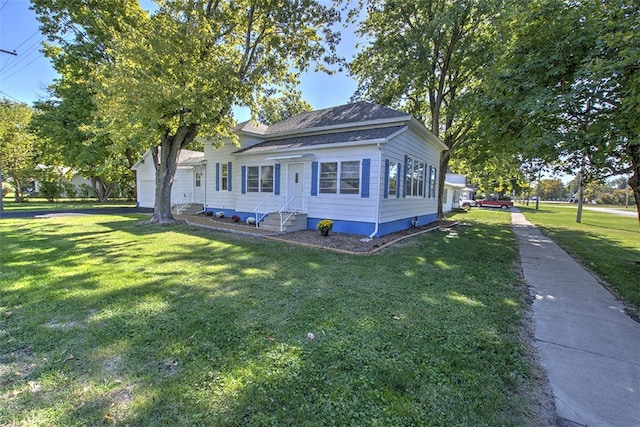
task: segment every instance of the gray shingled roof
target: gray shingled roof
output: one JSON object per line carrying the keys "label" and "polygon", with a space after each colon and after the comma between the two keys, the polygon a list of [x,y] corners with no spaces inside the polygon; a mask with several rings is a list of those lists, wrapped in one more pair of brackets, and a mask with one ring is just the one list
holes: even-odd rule
{"label": "gray shingled roof", "polygon": [[320,145],[327,144],[357,142],[380,139],[386,138],[403,128],[403,126],[391,126],[378,128],[357,130],[295,137],[289,138],[268,140],[235,152],[236,153],[257,153],[287,149]]}
{"label": "gray shingled roof", "polygon": [[402,112],[367,102],[359,102],[355,103],[299,114],[292,117],[281,122],[276,123],[268,127],[266,131],[266,135],[277,134],[299,130],[361,122],[391,118],[408,117],[407,113]]}

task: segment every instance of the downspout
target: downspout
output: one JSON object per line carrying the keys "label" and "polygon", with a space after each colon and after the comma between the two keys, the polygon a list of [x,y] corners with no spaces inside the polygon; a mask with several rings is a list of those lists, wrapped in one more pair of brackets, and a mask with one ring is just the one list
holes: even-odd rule
{"label": "downspout", "polygon": [[207,198],[207,183],[208,179],[207,175],[208,163],[205,159],[204,166],[204,174],[203,172],[204,187],[203,209],[198,213],[204,213],[206,212]]}
{"label": "downspout", "polygon": [[380,206],[381,202],[380,197],[381,181],[383,172],[382,169],[382,150],[379,142],[377,145],[379,150],[378,175],[378,182],[376,194],[376,213],[375,226],[373,232],[369,235],[367,239],[362,239],[368,241],[372,240],[374,236],[378,233],[379,228]]}

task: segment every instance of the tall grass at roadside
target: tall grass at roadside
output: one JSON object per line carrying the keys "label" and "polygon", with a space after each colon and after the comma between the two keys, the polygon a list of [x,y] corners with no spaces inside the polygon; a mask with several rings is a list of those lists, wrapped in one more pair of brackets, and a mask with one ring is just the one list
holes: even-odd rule
{"label": "tall grass at roadside", "polygon": [[532,403],[525,395],[531,381],[518,328],[525,307],[509,213],[476,211],[462,216],[467,225],[417,236],[373,256],[350,256],[179,225],[163,227],[142,225],[138,216],[92,216],[0,221],[0,425],[52,426],[117,424],[130,425],[382,425],[531,425]]}
{"label": "tall grass at roadside", "polygon": [[637,217],[627,217],[594,210],[583,210],[581,223],[576,223],[576,207],[572,205],[563,205],[541,204],[539,210],[522,208],[523,213],[527,219],[539,227],[547,235],[583,264],[600,276],[618,296],[640,312],[640,230]]}

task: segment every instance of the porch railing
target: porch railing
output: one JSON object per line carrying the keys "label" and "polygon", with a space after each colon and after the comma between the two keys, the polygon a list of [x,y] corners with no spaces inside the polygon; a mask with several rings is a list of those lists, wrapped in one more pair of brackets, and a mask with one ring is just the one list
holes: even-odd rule
{"label": "porch railing", "polygon": [[280,221],[280,232],[284,231],[284,224],[294,215],[302,211],[303,208],[302,203],[302,198],[298,197],[291,197],[279,211]]}
{"label": "porch railing", "polygon": [[267,217],[269,213],[275,211],[274,205],[275,205],[275,196],[270,196],[265,199],[256,207],[254,211],[256,222],[255,226],[259,228],[259,223]]}

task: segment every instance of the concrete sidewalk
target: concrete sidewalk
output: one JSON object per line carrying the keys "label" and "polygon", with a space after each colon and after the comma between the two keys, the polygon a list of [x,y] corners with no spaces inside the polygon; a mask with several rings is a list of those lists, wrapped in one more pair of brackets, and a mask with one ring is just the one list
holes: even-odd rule
{"label": "concrete sidewalk", "polygon": [[524,277],[535,297],[532,312],[535,324],[535,344],[540,353],[542,366],[546,371],[555,400],[557,411],[563,425],[598,426],[620,426],[627,427],[640,426],[640,325],[625,314],[623,305],[592,275],[556,244],[525,219],[515,208],[512,214],[513,229],[518,239]]}

